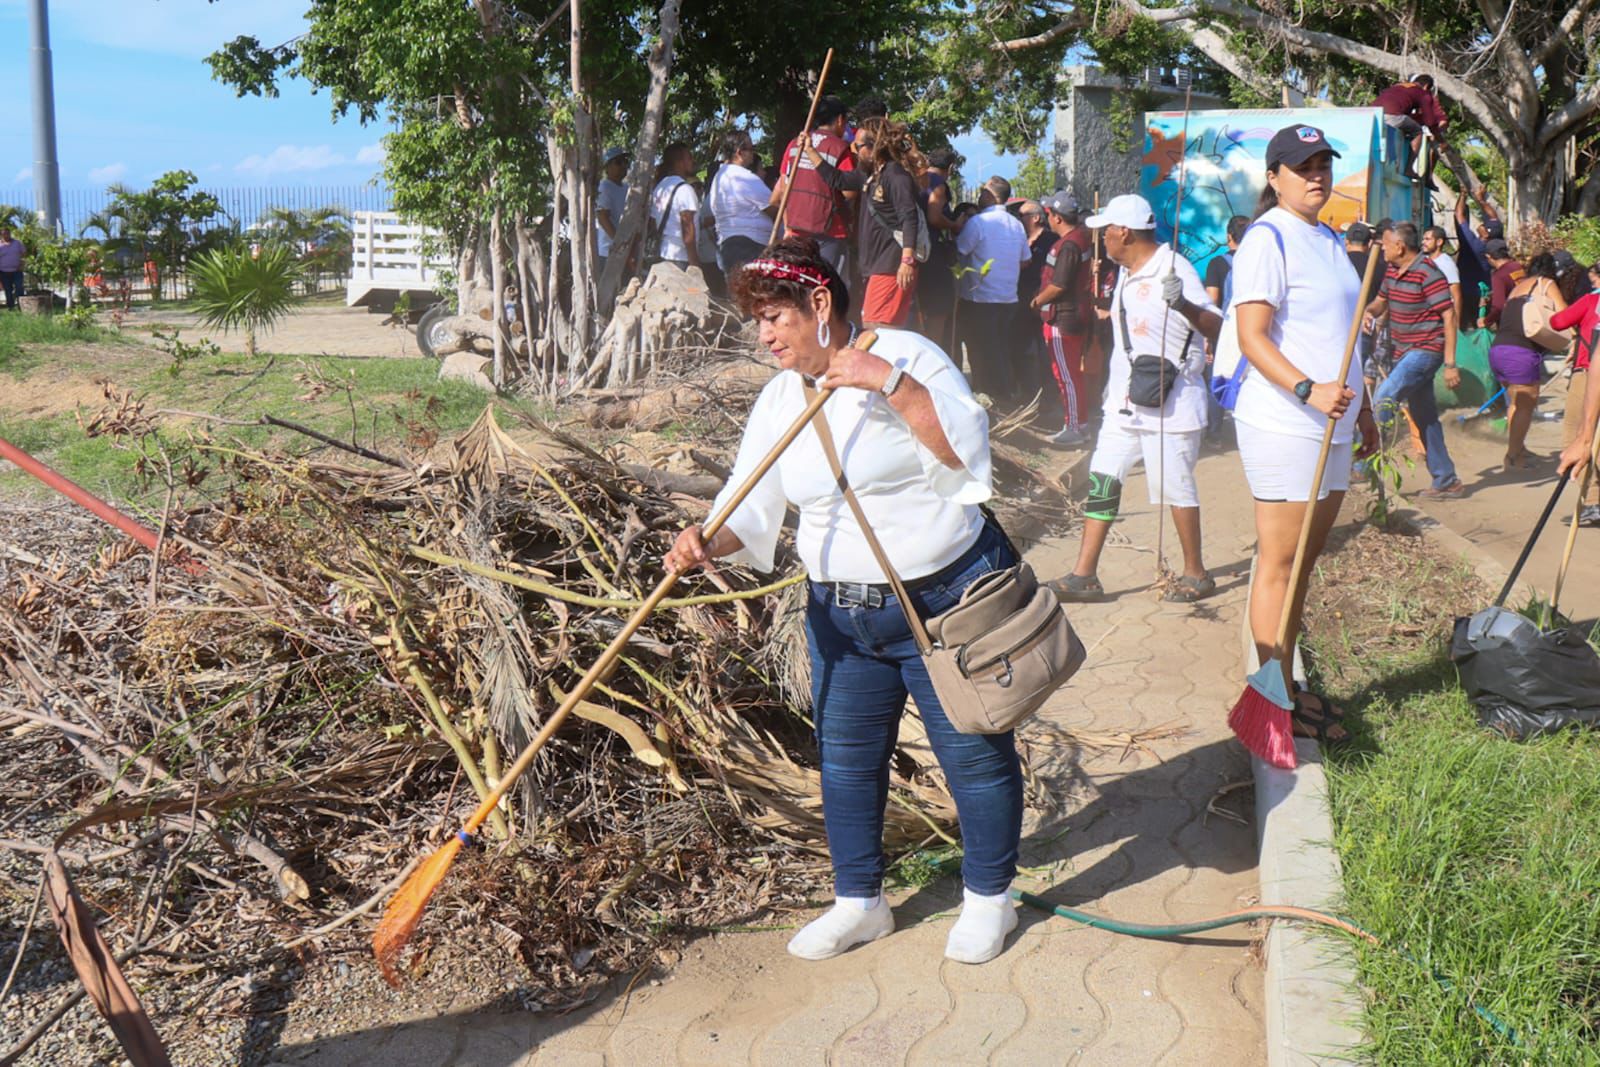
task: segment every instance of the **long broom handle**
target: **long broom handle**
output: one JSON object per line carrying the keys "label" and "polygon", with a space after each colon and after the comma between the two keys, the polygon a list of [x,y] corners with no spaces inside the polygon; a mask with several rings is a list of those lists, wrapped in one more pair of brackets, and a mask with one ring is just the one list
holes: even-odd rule
{"label": "long broom handle", "polygon": [[[1552,493],[1507,577],[1492,606],[1502,607],[1512,591],[1517,579],[1555,508],[1559,498],[1570,478],[1570,470],[1560,476]],[[1559,596],[1560,575],[1558,575],[1556,596]],[[1569,552],[1571,542],[1569,537]]]}
{"label": "long broom handle", "polygon": [[[560,727],[565,719],[615,663],[634,634],[674,586],[681,575],[670,570],[646,600],[640,606],[563,701],[557,710],[525,747],[511,766],[464,824],[464,833],[473,834],[488,817],[512,785],[530,766],[542,748]],[[824,390],[819,392],[718,513],[702,526],[701,535],[707,542],[714,536],[785,451],[821,410],[832,391]]]}
{"label": "long broom handle", "polygon": [[[784,189],[767,246],[770,249],[777,241],[784,225],[787,205],[803,151],[797,146],[794,168],[785,181]],[[827,51],[810,106],[804,127],[799,137],[809,137],[815,115],[831,67],[834,51],[831,47]]]}
{"label": "long broom handle", "polygon": [[[1302,569],[1308,547],[1320,490],[1338,420],[1329,417],[1325,425],[1319,455],[1307,500],[1275,643],[1275,657],[1286,658],[1289,650],[1289,631],[1294,613],[1294,603],[1303,580]],[[1347,337],[1337,380],[1342,388],[1347,380],[1376,269],[1378,255],[1369,255],[1362,281],[1356,309]]]}
{"label": "long broom handle", "polygon": [[[1595,433],[1589,461],[1580,480],[1580,488],[1575,502],[1564,550],[1552,593],[1550,605],[1550,614],[1553,620],[1557,613],[1559,601],[1574,549],[1580,517],[1589,488],[1595,476],[1596,463],[1600,460],[1600,433]],[[1570,470],[1563,476],[1563,481],[1570,477]]]}

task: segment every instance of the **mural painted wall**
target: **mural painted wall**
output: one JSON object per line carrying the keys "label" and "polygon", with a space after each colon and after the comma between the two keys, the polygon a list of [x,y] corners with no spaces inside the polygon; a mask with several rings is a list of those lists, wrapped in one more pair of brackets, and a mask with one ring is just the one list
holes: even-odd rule
{"label": "mural painted wall", "polygon": [[1274,132],[1293,123],[1319,126],[1340,155],[1334,162],[1334,193],[1320,217],[1339,232],[1357,219],[1410,218],[1412,213],[1412,183],[1401,175],[1401,145],[1376,108],[1284,109],[1191,111],[1186,126],[1183,111],[1146,112],[1146,144],[1138,190],[1155,208],[1159,239],[1170,242],[1180,174],[1183,182],[1181,250],[1202,273],[1211,257],[1226,252],[1225,225],[1233,214],[1251,216],[1265,183],[1265,149]]}

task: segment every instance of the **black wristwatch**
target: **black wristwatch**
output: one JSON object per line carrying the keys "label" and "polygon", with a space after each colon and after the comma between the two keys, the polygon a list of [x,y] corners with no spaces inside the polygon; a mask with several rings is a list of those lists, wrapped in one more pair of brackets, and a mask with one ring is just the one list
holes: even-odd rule
{"label": "black wristwatch", "polygon": [[1303,405],[1308,403],[1314,384],[1312,378],[1305,378],[1295,384],[1293,391]]}

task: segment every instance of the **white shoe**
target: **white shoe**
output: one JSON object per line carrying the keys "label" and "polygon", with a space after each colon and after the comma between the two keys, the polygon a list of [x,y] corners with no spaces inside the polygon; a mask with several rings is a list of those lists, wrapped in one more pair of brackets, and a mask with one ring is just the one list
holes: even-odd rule
{"label": "white shoe", "polygon": [[1007,893],[992,897],[979,895],[965,889],[962,910],[947,939],[946,957],[957,962],[979,964],[992,960],[1003,950],[1006,936],[1018,926],[1016,907]]}
{"label": "white shoe", "polygon": [[787,947],[790,954],[807,960],[822,960],[837,956],[855,945],[869,942],[888,935],[894,928],[893,914],[882,893],[872,899],[839,897],[831,909],[804,927],[792,938]]}

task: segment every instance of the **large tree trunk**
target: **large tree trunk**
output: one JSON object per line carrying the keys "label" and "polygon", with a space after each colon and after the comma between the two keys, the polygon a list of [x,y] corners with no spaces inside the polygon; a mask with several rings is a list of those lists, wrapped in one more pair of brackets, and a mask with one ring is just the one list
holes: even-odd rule
{"label": "large tree trunk", "polygon": [[497,390],[505,387],[507,379],[505,331],[504,324],[504,304],[506,276],[504,266],[503,215],[501,207],[496,206],[492,215],[490,246],[491,274],[491,323],[493,327],[493,370],[492,379]]}
{"label": "large tree trunk", "polygon": [[1508,157],[1508,226],[1513,232],[1530,223],[1553,220],[1560,211],[1565,191],[1565,182],[1560,159],[1517,153]]}
{"label": "large tree trunk", "polygon": [[672,71],[681,0],[663,0],[659,12],[657,41],[648,58],[650,81],[643,121],[636,142],[629,174],[629,190],[626,204],[598,290],[598,312],[602,317],[610,314],[627,269],[631,251],[635,251],[644,228],[651,176],[664,123],[668,82]]}

